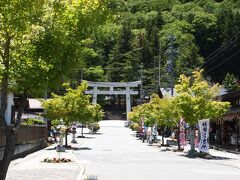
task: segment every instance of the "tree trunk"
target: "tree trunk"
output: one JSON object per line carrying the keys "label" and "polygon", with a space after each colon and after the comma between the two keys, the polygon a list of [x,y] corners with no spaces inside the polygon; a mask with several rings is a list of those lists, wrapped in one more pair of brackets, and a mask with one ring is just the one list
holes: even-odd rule
{"label": "tree trunk", "polygon": [[11,127],[7,125],[5,118],[5,114],[7,109],[8,101],[7,103],[8,95],[8,87],[9,79],[10,59],[10,47],[12,38],[7,32],[5,35],[5,42],[3,45],[3,51],[1,51],[2,65],[4,66],[4,70],[2,74],[1,85],[1,97],[0,118],[0,126],[3,127],[4,133],[6,137],[6,144],[3,157],[0,164],[0,180],[4,180],[6,177],[7,171],[13,154],[15,150],[16,135],[18,128],[15,127],[17,126]]}
{"label": "tree trunk", "polygon": [[65,132],[65,147],[68,147],[68,142],[67,138],[69,130],[68,127]]}
{"label": "tree trunk", "polygon": [[238,148],[239,144],[238,142],[239,140],[239,125],[240,123],[236,122],[236,151],[239,151],[239,146]]}
{"label": "tree trunk", "polygon": [[9,128],[9,129],[5,131],[6,141],[6,145],[4,151],[3,159],[1,160],[0,167],[0,180],[5,180],[9,165],[13,156],[15,149],[16,139],[16,135],[12,130],[12,128]]}
{"label": "tree trunk", "polygon": [[0,180],[4,180],[6,177],[7,172],[9,165],[10,164],[12,155],[15,149],[15,136],[11,130],[8,126],[5,119],[5,115],[8,103],[7,101],[8,95],[8,90],[9,70],[9,53],[10,39],[8,39],[5,44],[4,53],[4,55],[2,56],[4,67],[5,65],[5,69],[2,76],[1,85],[1,100],[0,119],[0,126],[4,127],[3,128],[6,139],[6,144],[3,157],[0,164]]}
{"label": "tree trunk", "polygon": [[178,148],[179,152],[181,148],[180,141],[180,119],[178,122],[178,128],[177,133],[178,131],[177,135],[177,139]]}
{"label": "tree trunk", "polygon": [[194,144],[195,138],[195,127],[194,126],[190,126],[189,130],[189,134],[190,144],[191,147],[189,151],[189,155],[191,155],[196,152],[195,147],[195,142]]}
{"label": "tree trunk", "polygon": [[83,138],[83,125],[82,123],[82,127],[81,132]]}
{"label": "tree trunk", "polygon": [[218,150],[220,142],[220,136],[219,138],[220,134],[219,130],[219,126],[217,123],[216,128],[216,147]]}
{"label": "tree trunk", "polygon": [[[24,111],[25,105],[26,107],[27,100],[26,96],[22,96],[21,99],[19,110],[17,116],[17,120],[15,124],[10,126],[11,125],[7,125],[4,129],[4,131],[6,139],[6,146],[5,146],[3,158],[0,164],[0,180],[4,180],[6,177],[7,171],[12,158],[15,150],[16,138],[19,127],[20,127],[22,114]],[[5,122],[5,117],[4,120]]]}
{"label": "tree trunk", "polygon": [[166,145],[164,143],[164,137],[165,127],[163,127],[162,130],[162,146]]}

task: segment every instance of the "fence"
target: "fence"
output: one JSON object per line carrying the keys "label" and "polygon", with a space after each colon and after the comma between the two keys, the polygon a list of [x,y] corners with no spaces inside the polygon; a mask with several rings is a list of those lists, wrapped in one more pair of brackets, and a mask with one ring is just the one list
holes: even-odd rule
{"label": "fence", "polygon": [[[17,134],[17,139],[16,144],[23,144],[29,142],[39,140],[48,138],[47,137],[47,127],[45,126],[28,126],[22,125],[19,129],[19,130]],[[0,128],[0,147],[1,147],[5,146],[5,136],[2,128]]]}

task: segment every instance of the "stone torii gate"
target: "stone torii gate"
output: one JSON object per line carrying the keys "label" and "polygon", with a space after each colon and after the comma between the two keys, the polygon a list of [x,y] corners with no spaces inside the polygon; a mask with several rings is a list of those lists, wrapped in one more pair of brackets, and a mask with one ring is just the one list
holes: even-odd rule
{"label": "stone torii gate", "polygon": [[[98,94],[107,95],[126,95],[126,111],[127,113],[131,111],[131,95],[137,95],[140,93],[137,91],[135,91],[130,88],[139,87],[137,86],[141,85],[141,81],[127,82],[95,82],[87,81],[88,85],[91,89],[92,90],[87,90],[86,89],[85,94],[89,94],[93,95],[92,102],[96,104],[97,102],[97,96]],[[115,88],[125,88],[125,90],[118,90]],[[97,88],[105,88],[108,90],[102,90]]]}

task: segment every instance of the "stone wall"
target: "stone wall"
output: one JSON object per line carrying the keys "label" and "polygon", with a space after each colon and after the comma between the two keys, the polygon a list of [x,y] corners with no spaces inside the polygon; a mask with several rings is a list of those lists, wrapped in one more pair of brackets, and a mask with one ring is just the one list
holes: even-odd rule
{"label": "stone wall", "polygon": [[[29,142],[25,144],[16,145],[16,146],[13,159],[16,158],[26,156],[28,154],[36,151],[46,147],[47,145],[47,141],[44,139],[40,140],[31,142]],[[0,148],[0,160],[2,159],[4,151],[4,147],[2,148]]]}

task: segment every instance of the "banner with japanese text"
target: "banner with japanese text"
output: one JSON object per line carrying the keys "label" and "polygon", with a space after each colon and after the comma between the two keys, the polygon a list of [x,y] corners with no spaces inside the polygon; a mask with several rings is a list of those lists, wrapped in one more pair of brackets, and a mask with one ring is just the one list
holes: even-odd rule
{"label": "banner with japanese text", "polygon": [[209,151],[209,119],[202,119],[204,120],[199,120],[198,124],[199,123],[200,136],[199,147],[198,145],[199,151],[208,153]]}
{"label": "banner with japanese text", "polygon": [[185,122],[182,118],[180,121],[180,126],[179,130],[180,130],[179,134],[180,144],[181,146],[185,146],[186,145],[186,141],[185,128]]}

